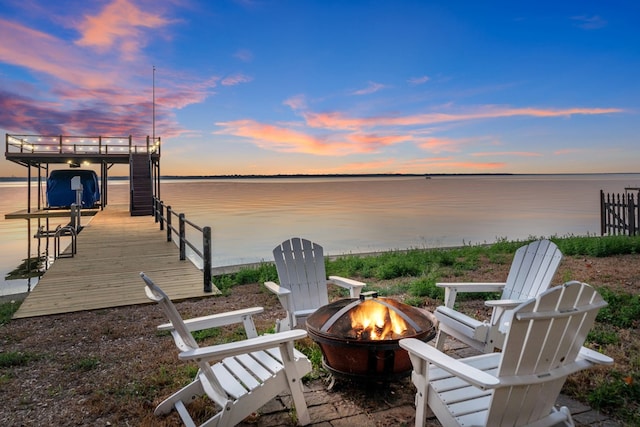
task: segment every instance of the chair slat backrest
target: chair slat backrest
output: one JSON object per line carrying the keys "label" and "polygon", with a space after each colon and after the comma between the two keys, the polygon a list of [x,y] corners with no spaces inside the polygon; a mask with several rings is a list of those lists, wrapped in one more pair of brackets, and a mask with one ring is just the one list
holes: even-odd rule
{"label": "chair slat backrest", "polygon": [[514,315],[502,353],[498,374],[501,380],[526,377],[531,380],[527,385],[502,387],[495,390],[488,416],[487,425],[508,425],[517,426],[524,425],[538,419],[541,414],[550,414],[567,376],[567,371],[561,368],[574,364],[579,352],[600,308],[606,305],[601,296],[589,285],[578,282],[571,282],[548,290],[535,299],[531,299],[514,310]]}
{"label": "chair slat backrest", "polygon": [[543,239],[531,243],[520,248],[516,251],[502,295],[501,299],[526,300],[534,297],[549,287],[562,258],[562,254],[556,245],[549,240]]}
{"label": "chair slat backrest", "polygon": [[283,242],[273,250],[280,286],[291,290],[295,310],[302,310],[315,309],[328,303],[327,280],[323,250],[322,246],[305,239],[295,237]]}
{"label": "chair slat backrest", "polygon": [[[173,326],[172,334],[175,343],[179,350],[184,351],[197,349],[199,347],[193,336],[187,327],[177,309],[171,300],[162,289],[158,286],[144,273],[139,274],[146,284],[145,291],[148,297],[159,304]],[[223,405],[228,399],[227,393],[226,393],[216,377],[209,363],[200,359],[197,363],[200,370],[199,375],[203,376],[207,381],[202,382],[210,398],[219,404]]]}

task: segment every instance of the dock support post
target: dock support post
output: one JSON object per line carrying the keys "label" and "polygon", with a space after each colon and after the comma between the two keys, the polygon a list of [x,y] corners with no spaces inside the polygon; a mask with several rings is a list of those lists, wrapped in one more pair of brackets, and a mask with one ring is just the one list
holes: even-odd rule
{"label": "dock support post", "polygon": [[208,225],[203,228],[203,263],[204,285],[204,292],[212,292],[212,277],[211,273],[212,267],[212,252],[211,229]]}
{"label": "dock support post", "polygon": [[179,240],[180,260],[186,260],[186,243],[185,220],[185,214],[180,212],[179,217]]}

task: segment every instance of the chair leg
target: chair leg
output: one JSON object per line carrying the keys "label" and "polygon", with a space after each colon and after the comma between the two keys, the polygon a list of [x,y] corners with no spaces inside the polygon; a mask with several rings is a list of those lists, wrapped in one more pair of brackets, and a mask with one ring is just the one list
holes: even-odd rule
{"label": "chair leg", "polygon": [[[170,413],[175,406],[176,408],[176,402],[181,402],[185,405],[187,405],[200,396],[204,395],[205,393],[201,383],[199,379],[196,379],[188,385],[184,387],[160,403],[156,408],[154,412],[155,415],[162,415]],[[183,419],[186,423],[188,422]]]}
{"label": "chair leg", "polygon": [[420,379],[424,381],[415,381],[414,384],[417,390],[416,392],[415,399],[416,414],[415,419],[415,427],[424,427],[426,422],[426,416],[428,411],[428,407],[427,394],[428,393],[427,386],[428,383],[422,378]]}
{"label": "chair leg", "polygon": [[439,328],[437,335],[435,343],[435,348],[436,348],[441,351],[445,350],[444,349],[444,344],[448,336],[449,335],[445,333],[440,329]]}
{"label": "chair leg", "polygon": [[303,393],[302,383],[300,377],[294,382],[290,382],[290,389],[296,412],[298,420],[298,424],[303,426],[311,423],[310,415],[308,409]]}

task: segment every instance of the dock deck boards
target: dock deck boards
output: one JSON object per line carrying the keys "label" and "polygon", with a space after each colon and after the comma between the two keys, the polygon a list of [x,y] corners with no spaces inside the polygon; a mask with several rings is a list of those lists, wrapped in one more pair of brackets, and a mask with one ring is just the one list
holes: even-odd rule
{"label": "dock deck boards", "polygon": [[181,261],[175,243],[166,241],[166,232],[160,231],[152,216],[130,216],[126,206],[109,205],[93,217],[77,236],[77,252],[75,256],[56,260],[23,302],[13,318],[22,318],[147,303],[149,302],[144,291],[144,284],[138,273],[144,271],[174,300],[211,296],[218,292],[214,285],[212,294],[203,291],[203,273],[189,260]]}

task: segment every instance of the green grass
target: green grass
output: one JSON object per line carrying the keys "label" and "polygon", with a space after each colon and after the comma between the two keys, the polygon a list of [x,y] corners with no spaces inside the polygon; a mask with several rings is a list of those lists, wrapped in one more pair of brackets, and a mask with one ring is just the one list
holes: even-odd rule
{"label": "green grass", "polygon": [[605,287],[600,287],[598,290],[602,297],[607,301],[608,305],[600,310],[597,317],[597,321],[601,323],[621,328],[640,327],[640,295],[632,295],[628,293],[616,293]]}
{"label": "green grass", "polygon": [[[503,265],[508,265],[519,247],[539,238],[533,236],[523,241],[508,241],[502,238],[490,245],[467,245],[457,248],[413,249],[402,251],[394,251],[368,256],[346,255],[326,260],[327,275],[357,278],[370,283],[366,289],[377,291],[380,296],[405,295],[405,301],[411,305],[421,306],[427,297],[441,303],[444,295],[443,290],[434,285],[445,275],[459,277],[476,270],[486,261]],[[625,355],[630,360],[628,372],[623,373],[609,368],[604,374],[592,376],[590,385],[572,391],[575,395],[595,408],[612,415],[617,419],[629,425],[640,425],[640,351],[632,345]],[[599,292],[608,303],[607,307],[600,310],[594,327],[587,338],[587,345],[600,349],[616,347],[626,345],[620,337],[636,334],[640,324],[640,296],[616,292],[606,287],[598,287]],[[604,257],[618,255],[640,253],[640,236],[570,236],[561,237],[553,236],[549,237],[559,248],[565,257],[577,256]],[[228,289],[234,286],[249,283],[261,283],[267,280],[278,281],[275,266],[264,262],[259,268],[243,270],[235,274],[216,278],[216,284],[220,281]],[[312,361],[316,373],[321,366],[321,353],[316,345],[301,349]],[[459,303],[471,299],[494,299],[499,295],[494,293],[474,294],[466,293],[457,295]],[[565,281],[578,279],[569,272],[560,280]]]}
{"label": "green grass", "polygon": [[36,360],[40,357],[38,355],[28,352],[0,352],[0,368],[5,368],[17,366],[24,366],[34,360]]}
{"label": "green grass", "polygon": [[623,373],[616,370],[611,370],[608,374],[606,379],[595,387],[587,396],[588,403],[595,409],[603,410],[609,413],[615,414],[616,418],[623,421],[625,425],[636,426],[640,426],[640,373],[636,372],[632,373]]}
{"label": "green grass", "polygon": [[100,362],[98,358],[92,357],[86,357],[80,359],[76,361],[68,367],[68,370],[73,371],[88,372],[99,367]]}
{"label": "green grass", "polygon": [[0,304],[0,326],[9,323],[9,322],[22,303],[22,301],[18,301],[14,302],[9,302]]}

